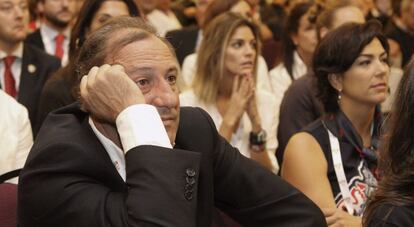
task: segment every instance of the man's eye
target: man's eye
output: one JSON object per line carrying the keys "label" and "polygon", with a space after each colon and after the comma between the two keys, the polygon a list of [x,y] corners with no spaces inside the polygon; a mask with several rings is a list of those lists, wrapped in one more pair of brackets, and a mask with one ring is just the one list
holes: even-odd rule
{"label": "man's eye", "polygon": [[143,86],[145,86],[149,84],[149,81],[146,79],[140,79],[142,80],[138,80],[137,83],[140,87]]}
{"label": "man's eye", "polygon": [[172,85],[176,84],[177,78],[175,75],[171,75],[167,77],[167,79],[168,83]]}

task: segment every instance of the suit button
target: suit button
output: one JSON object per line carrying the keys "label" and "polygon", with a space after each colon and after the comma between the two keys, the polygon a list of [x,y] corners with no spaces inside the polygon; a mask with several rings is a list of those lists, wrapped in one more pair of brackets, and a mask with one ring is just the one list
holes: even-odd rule
{"label": "suit button", "polygon": [[187,168],[186,171],[186,175],[192,177],[194,177],[196,175],[196,171],[195,170],[191,168]]}
{"label": "suit button", "polygon": [[194,184],[186,184],[184,189],[186,190],[184,191],[188,191],[193,192],[194,185],[193,187]]}
{"label": "suit button", "polygon": [[184,198],[185,196],[186,200],[191,201],[193,198],[192,192],[191,191],[186,191],[184,194]]}
{"label": "suit button", "polygon": [[189,183],[191,185],[195,184],[196,180],[192,177],[186,177],[186,181],[188,185]]}

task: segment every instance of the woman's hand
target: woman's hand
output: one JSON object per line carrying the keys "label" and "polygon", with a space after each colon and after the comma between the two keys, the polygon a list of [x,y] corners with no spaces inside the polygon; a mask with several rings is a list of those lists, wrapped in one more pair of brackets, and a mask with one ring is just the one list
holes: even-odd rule
{"label": "woman's hand", "polygon": [[237,75],[234,79],[231,97],[229,102],[228,107],[223,117],[223,121],[220,130],[220,134],[227,139],[230,139],[232,134],[237,127],[242,116],[245,111],[247,110],[249,103],[254,95],[255,90],[254,89],[254,82],[252,77],[248,75]]}
{"label": "woman's hand", "polygon": [[362,226],[362,220],[360,217],[356,217],[351,215],[344,211],[338,208],[326,208],[321,210],[324,213],[327,223],[329,227],[358,227]]}

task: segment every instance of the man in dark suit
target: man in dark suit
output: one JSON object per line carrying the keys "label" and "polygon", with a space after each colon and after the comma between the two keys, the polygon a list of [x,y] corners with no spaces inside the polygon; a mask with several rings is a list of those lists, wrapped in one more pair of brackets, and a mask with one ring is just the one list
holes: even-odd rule
{"label": "man in dark suit", "polygon": [[212,120],[205,111],[197,108],[180,108],[176,83],[180,67],[169,44],[154,35],[142,20],[135,18],[118,18],[100,28],[88,38],[81,49],[78,61],[79,75],[83,75],[80,87],[82,109],[76,103],[54,112],[46,119],[20,176],[19,189],[18,222],[20,227],[31,226],[80,226],[211,226],[214,205],[245,226],[326,226],[322,213],[308,198],[278,177],[242,155],[219,135]]}
{"label": "man in dark suit", "polygon": [[[14,97],[28,109],[29,116],[33,129],[37,123],[36,117],[40,94],[44,84],[50,74],[55,71],[60,67],[60,63],[58,59],[48,55],[41,50],[27,44],[22,44],[26,36],[26,31],[29,18],[29,14],[26,1],[22,0],[12,0],[8,1],[2,0],[0,2],[4,9],[11,7],[10,13],[0,9],[0,57],[1,59],[0,68],[1,88]],[[13,6],[20,9],[14,10]]]}
{"label": "man in dark suit", "polygon": [[42,15],[40,28],[33,32],[27,37],[26,42],[39,48],[51,55],[58,57],[62,61],[62,65],[66,65],[68,60],[70,32],[70,25],[75,15],[76,7],[76,1],[72,0],[36,0],[37,4],[36,4],[38,12]]}

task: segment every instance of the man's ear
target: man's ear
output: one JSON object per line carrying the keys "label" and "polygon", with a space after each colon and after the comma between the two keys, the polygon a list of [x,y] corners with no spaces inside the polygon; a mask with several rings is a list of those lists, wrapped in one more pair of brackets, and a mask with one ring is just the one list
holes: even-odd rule
{"label": "man's ear", "polygon": [[343,87],[343,78],[338,74],[329,74],[328,77],[328,79],[331,85],[334,89],[338,91],[342,91]]}

